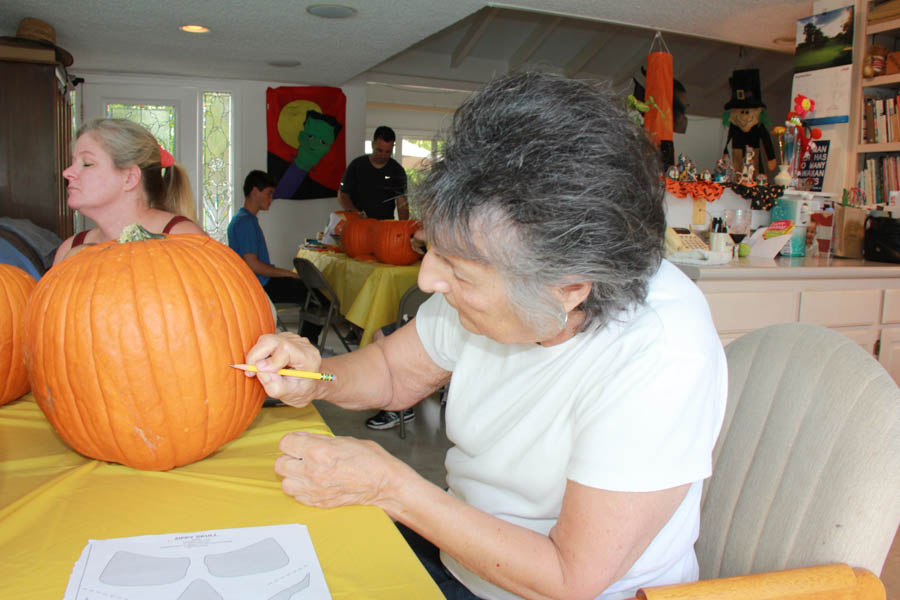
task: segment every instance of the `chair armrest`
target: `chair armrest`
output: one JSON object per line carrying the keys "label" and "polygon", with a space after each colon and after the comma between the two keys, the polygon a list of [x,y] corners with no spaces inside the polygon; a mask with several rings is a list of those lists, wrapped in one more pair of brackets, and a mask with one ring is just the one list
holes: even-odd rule
{"label": "chair armrest", "polygon": [[639,589],[636,595],[636,600],[774,600],[885,600],[886,591],[880,579],[867,569],[852,568],[845,564],[832,564],[779,571]]}

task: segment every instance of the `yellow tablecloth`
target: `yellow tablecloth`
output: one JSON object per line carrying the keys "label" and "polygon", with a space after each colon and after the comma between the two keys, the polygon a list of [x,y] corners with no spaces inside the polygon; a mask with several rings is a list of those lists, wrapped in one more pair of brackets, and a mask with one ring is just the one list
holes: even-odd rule
{"label": "yellow tablecloth", "polygon": [[298,430],[331,433],[315,408],[297,409],[289,407],[264,408],[244,434],[204,460],[166,472],[146,472],[82,457],[65,445],[52,430],[30,395],[0,407],[0,550],[0,598],[46,600],[62,598],[72,567],[88,540],[161,533],[293,523],[307,525],[333,599],[444,598],[385,513],[374,507],[349,507],[327,510],[305,507],[283,493],[272,463],[279,454],[276,443],[286,432]]}
{"label": "yellow tablecloth", "polygon": [[335,291],[340,302],[341,311],[348,320],[362,328],[363,332],[360,345],[368,344],[377,330],[386,325],[396,321],[400,299],[405,291],[417,282],[420,262],[407,266],[396,266],[356,260],[340,253],[311,251],[301,248],[296,255],[311,261],[322,271],[326,279]]}

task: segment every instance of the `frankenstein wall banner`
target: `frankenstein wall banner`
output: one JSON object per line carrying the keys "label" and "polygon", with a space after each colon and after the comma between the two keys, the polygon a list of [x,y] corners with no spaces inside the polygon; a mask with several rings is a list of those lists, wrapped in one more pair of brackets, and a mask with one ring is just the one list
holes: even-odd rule
{"label": "frankenstein wall banner", "polygon": [[303,199],[335,197],[346,165],[344,131],[346,99],[340,88],[317,86],[290,86],[266,89],[267,151],[267,170],[278,181],[274,197],[282,199]]}

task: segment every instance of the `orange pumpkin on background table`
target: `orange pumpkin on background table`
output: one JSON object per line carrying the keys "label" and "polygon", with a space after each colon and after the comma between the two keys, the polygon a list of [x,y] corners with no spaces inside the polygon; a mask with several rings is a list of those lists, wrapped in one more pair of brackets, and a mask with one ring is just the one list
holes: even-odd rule
{"label": "orange pumpkin on background table", "polygon": [[33,277],[20,268],[5,264],[0,264],[0,406],[27,394],[29,385],[23,354],[23,338],[24,318],[27,301],[37,282]]}
{"label": "orange pumpkin on background table", "polygon": [[90,247],[53,267],[35,287],[25,315],[25,360],[36,401],[57,433],[75,450],[86,456],[148,470],[166,470],[202,459],[241,434],[255,418],[266,396],[260,383],[228,365],[241,362],[261,334],[274,332],[272,311],[264,291],[246,264],[229,247],[200,234],[162,236],[147,234],[155,238],[136,241],[110,241]]}
{"label": "orange pumpkin on background table", "polygon": [[343,230],[341,241],[343,245],[345,253],[351,258],[355,258],[362,255],[373,254],[374,250],[374,241],[375,229],[379,223],[378,219],[366,218],[359,218],[348,221]]}
{"label": "orange pumpkin on background table", "polygon": [[335,226],[333,234],[335,236],[342,236],[344,232],[344,229],[349,222],[355,220],[362,218],[358,212],[342,211],[335,211],[336,215],[340,216],[340,221]]}
{"label": "orange pumpkin on background table", "polygon": [[378,261],[386,264],[399,265],[410,265],[423,257],[413,249],[411,241],[413,235],[420,227],[420,223],[415,220],[402,220],[398,221],[386,220],[379,222],[375,231],[374,253]]}

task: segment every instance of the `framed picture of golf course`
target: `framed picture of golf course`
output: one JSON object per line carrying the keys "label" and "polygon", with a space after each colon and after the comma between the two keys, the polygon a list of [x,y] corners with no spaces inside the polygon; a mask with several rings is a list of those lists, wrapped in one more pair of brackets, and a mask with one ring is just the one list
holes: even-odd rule
{"label": "framed picture of golf course", "polygon": [[852,64],[854,12],[853,5],[825,12],[797,21],[796,48],[794,62],[794,72],[798,73],[851,64]]}

